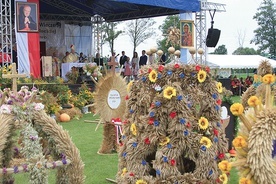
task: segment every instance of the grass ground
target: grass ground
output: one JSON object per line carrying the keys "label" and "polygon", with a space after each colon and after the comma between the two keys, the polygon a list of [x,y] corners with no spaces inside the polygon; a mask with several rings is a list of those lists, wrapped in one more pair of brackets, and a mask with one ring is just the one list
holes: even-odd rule
{"label": "grass ground", "polygon": [[[91,114],[85,114],[82,119],[78,120],[72,120],[67,123],[62,123],[60,124],[64,129],[68,131],[71,136],[73,141],[80,151],[81,157],[84,163],[85,163],[85,167],[84,172],[86,177],[85,184],[107,184],[111,182],[106,181],[106,178],[110,178],[115,179],[116,171],[117,173],[118,157],[116,154],[112,155],[98,155],[97,152],[100,147],[102,139],[102,127],[101,125],[97,131],[95,131],[97,124],[93,123],[88,123],[83,120],[92,120],[96,118]],[[16,174],[16,183],[23,184],[28,184],[28,174]],[[231,176],[229,184],[237,184],[238,180],[237,171],[233,168],[230,175]],[[55,184],[55,173],[52,169],[49,179],[49,184]],[[234,95],[233,101],[238,102],[240,97]]]}

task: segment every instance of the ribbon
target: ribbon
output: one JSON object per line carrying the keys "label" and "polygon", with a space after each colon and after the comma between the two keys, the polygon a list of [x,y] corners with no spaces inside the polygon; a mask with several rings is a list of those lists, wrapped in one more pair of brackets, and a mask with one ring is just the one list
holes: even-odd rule
{"label": "ribbon", "polygon": [[116,140],[117,144],[122,145],[122,143],[120,141],[120,137],[123,135],[122,130],[122,122],[120,118],[112,118],[111,122],[114,124],[116,132]]}

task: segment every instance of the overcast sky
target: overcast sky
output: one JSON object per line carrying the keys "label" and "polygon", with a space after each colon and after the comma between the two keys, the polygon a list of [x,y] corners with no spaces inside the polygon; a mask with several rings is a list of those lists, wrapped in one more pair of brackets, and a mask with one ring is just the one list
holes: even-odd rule
{"label": "overcast sky", "polygon": [[[214,18],[214,28],[220,29],[221,33],[219,41],[217,46],[224,44],[228,50],[228,54],[232,54],[235,49],[239,47],[239,34],[244,38],[243,47],[257,48],[254,44],[250,44],[250,40],[255,36],[253,32],[257,27],[257,22],[253,18],[256,12],[262,1],[263,0],[208,0],[208,2],[213,2],[218,3],[225,4],[226,12],[216,12]],[[119,36],[115,41],[115,51],[120,54],[123,49],[128,56],[132,57],[132,53],[133,47],[127,35]],[[161,35],[161,31],[158,30],[158,28],[164,21],[165,17],[158,17],[154,19],[157,22],[155,26],[157,36],[146,41],[138,46],[136,50],[137,50],[140,57],[141,53],[141,50],[145,49],[145,50],[149,49],[153,46],[156,46],[156,41]],[[206,12],[207,19],[206,24],[207,26],[206,31],[211,25],[209,12]],[[109,55],[109,49],[105,43],[103,50],[103,55],[105,56]],[[125,24],[120,25],[120,29],[124,28]],[[215,49],[208,49],[208,52],[211,52]]]}

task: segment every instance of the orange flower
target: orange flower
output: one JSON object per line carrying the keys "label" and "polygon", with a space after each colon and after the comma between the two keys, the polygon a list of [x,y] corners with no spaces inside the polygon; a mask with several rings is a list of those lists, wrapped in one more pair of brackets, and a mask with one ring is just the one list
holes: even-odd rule
{"label": "orange flower", "polygon": [[238,103],[233,103],[235,104],[231,105],[230,110],[231,111],[233,115],[238,116],[242,114],[244,110],[244,108],[242,104]]}
{"label": "orange flower", "polygon": [[248,100],[248,105],[252,107],[256,107],[256,106],[261,104],[261,101],[257,98],[259,97],[253,96],[251,96]]}
{"label": "orange flower", "polygon": [[237,136],[232,142],[234,147],[237,148],[242,148],[247,146],[247,143],[245,139],[241,136]]}
{"label": "orange flower", "polygon": [[251,184],[251,183],[250,179],[245,178],[241,178],[239,181],[239,184]]}
{"label": "orange flower", "polygon": [[271,74],[267,74],[264,76],[263,77],[262,81],[263,79],[263,83],[268,84],[274,83],[275,81],[275,77]]}
{"label": "orange flower", "polygon": [[230,163],[226,160],[221,161],[218,165],[219,167],[219,168],[223,173],[227,173],[230,172],[230,171],[232,167],[231,163]]}

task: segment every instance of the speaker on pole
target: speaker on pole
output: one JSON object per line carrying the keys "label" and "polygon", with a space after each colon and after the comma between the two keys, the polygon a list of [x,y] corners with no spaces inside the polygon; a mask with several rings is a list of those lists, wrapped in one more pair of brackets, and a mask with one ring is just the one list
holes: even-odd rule
{"label": "speaker on pole", "polygon": [[217,44],[219,40],[221,31],[219,29],[215,29],[212,28],[208,29],[208,34],[206,40],[206,46],[209,47],[215,47]]}

